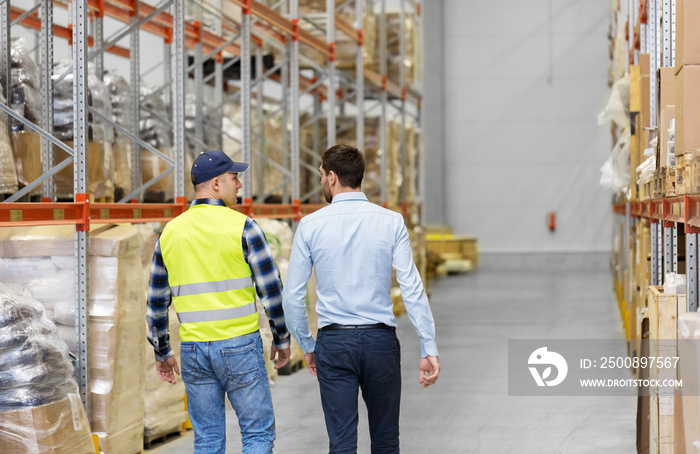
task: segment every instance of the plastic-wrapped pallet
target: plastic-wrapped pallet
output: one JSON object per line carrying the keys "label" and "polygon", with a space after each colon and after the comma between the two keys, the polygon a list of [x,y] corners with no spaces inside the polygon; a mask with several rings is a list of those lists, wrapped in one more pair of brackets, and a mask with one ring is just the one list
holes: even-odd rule
{"label": "plastic-wrapped pallet", "polygon": [[[112,119],[116,124],[133,133],[133,128],[130,121],[130,111],[131,107],[130,88],[128,82],[121,76],[114,71],[106,71],[104,75],[104,81],[108,91],[112,109]],[[115,199],[120,197],[127,194],[132,190],[131,177],[131,140],[124,134],[115,128],[113,150],[114,164],[112,167],[112,179],[116,189]]]}
{"label": "plastic-wrapped pallet", "polygon": [[[145,109],[141,109],[140,125],[139,123],[140,138],[169,158],[173,158],[172,142],[169,129],[155,115],[165,118],[170,118],[164,101],[161,95],[153,88],[141,86],[140,92]],[[141,153],[141,163],[142,183],[145,183],[158,176],[170,167],[168,163],[150,151],[143,149]],[[153,200],[144,200],[149,201],[163,202],[174,199],[173,186],[173,174],[171,173],[154,184],[147,189],[148,193],[152,194]]]}
{"label": "plastic-wrapped pallet", "polygon": [[[152,346],[146,341],[145,353],[146,357],[145,384],[144,440],[149,441],[181,430],[182,425],[187,419],[187,413],[184,406],[183,398],[186,392],[184,382],[177,377],[175,386],[160,379],[156,372],[154,351]],[[170,336],[171,348],[180,365],[180,349],[179,324],[176,312],[171,304],[169,313],[170,325]]]}
{"label": "plastic-wrapped pallet", "polygon": [[[8,194],[17,192],[18,186],[17,170],[15,165],[12,146],[7,131],[7,126],[8,116],[3,112],[0,116],[0,194]],[[6,104],[4,96],[2,95],[3,89],[0,85],[0,102]],[[22,161],[18,161],[16,165],[21,165]]]}
{"label": "plastic-wrapped pallet", "polygon": [[[155,368],[155,359],[153,347],[146,341],[145,348],[146,367],[145,372],[145,403],[144,426],[144,441],[147,443],[152,440],[181,430],[182,424],[188,419],[183,400],[186,393],[184,383],[181,379],[177,379],[175,386],[158,378]],[[156,242],[158,236],[154,228],[154,224],[136,226],[140,233],[143,246],[141,259],[144,275],[147,280],[150,270],[150,266]],[[179,322],[173,306],[171,305],[169,313],[170,329],[170,341],[175,357],[180,365],[180,351]]]}
{"label": "plastic-wrapped pallet", "polygon": [[[111,179],[113,166],[112,143],[114,139],[113,128],[100,116],[88,111],[87,115],[88,165],[88,174],[89,192],[97,198],[114,198],[114,185]],[[64,72],[69,71],[69,75],[54,84],[54,135],[71,148],[73,147],[73,130],[74,126],[73,109],[74,108],[72,62],[68,61],[56,62],[54,69],[54,77],[57,81]],[[91,72],[88,76],[87,105],[105,118],[112,118],[112,109],[106,85]],[[56,193],[59,198],[72,198],[74,189],[73,170],[69,165],[55,175]],[[54,147],[55,158],[54,162],[55,166],[71,156],[60,147]]]}
{"label": "plastic-wrapped pallet", "polygon": [[[410,14],[405,14],[405,59],[401,60],[399,32],[400,34],[400,15],[397,13],[386,13],[387,28],[387,67],[388,79],[399,84],[400,66],[403,62],[405,66],[405,75],[406,85],[414,87],[420,83],[422,79],[422,61],[420,29],[414,15]],[[379,46],[376,46],[374,56],[374,67],[377,72],[380,68],[380,53]],[[377,28],[379,28],[379,24],[377,20]]]}
{"label": "plastic-wrapped pallet", "polygon": [[[116,226],[109,225],[91,228],[89,250],[88,329],[92,432],[99,435],[101,453],[132,454],[142,451],[143,438],[145,343],[145,288],[141,265],[141,245],[137,230],[130,226]],[[68,323],[73,317],[72,257],[74,250],[74,228],[66,226],[11,228],[0,230],[0,281],[20,284],[46,307],[52,307],[54,319],[67,325],[61,333],[69,340],[75,332]],[[53,295],[50,290],[54,285],[56,290]]]}
{"label": "plastic-wrapped pallet", "polygon": [[[30,56],[25,38],[12,38],[10,46],[11,70],[10,105],[14,111],[33,123],[41,123],[41,109],[38,76],[40,72]],[[12,130],[12,146],[19,185],[23,187],[42,175],[42,160],[39,136],[26,128],[24,124],[13,118],[11,122]],[[33,195],[40,195],[42,190],[40,185],[29,193]]]}
{"label": "plastic-wrapped pallet", "polygon": [[19,294],[22,286],[0,285],[0,452],[7,454],[17,453],[28,454],[88,454],[94,452],[89,426],[78,392],[77,385],[73,379],[73,368],[69,360],[66,345],[57,338],[55,327],[45,316],[43,307],[36,299]]}

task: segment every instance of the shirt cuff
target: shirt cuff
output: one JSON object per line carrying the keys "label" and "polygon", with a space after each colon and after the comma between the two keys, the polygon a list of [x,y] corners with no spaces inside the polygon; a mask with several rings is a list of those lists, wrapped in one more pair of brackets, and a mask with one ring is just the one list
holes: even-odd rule
{"label": "shirt cuff", "polygon": [[159,362],[165,361],[167,359],[172,356],[173,356],[173,352],[171,348],[169,347],[161,354],[158,353],[160,352],[154,351],[155,355],[155,360]]}
{"label": "shirt cuff", "polygon": [[298,331],[297,332],[297,338],[299,341],[300,350],[301,349],[303,354],[313,353],[315,350],[315,341],[309,330],[306,330],[304,334]]}
{"label": "shirt cuff", "polygon": [[274,342],[275,346],[278,350],[281,350],[289,348],[291,343],[291,337],[287,336],[285,340],[277,342]]}
{"label": "shirt cuff", "polygon": [[435,340],[421,340],[421,351],[422,357],[431,356],[439,356],[437,346]]}

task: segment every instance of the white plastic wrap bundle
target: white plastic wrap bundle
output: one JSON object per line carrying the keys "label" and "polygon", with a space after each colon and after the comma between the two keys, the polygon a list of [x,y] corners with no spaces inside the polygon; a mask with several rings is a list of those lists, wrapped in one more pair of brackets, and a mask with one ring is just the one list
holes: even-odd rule
{"label": "white plastic wrap bundle", "polygon": [[[29,51],[25,38],[21,37],[12,38],[10,45],[11,73],[12,82],[10,87],[11,99],[11,105],[12,109],[23,117],[32,122],[38,124],[41,122],[41,97],[39,92],[40,84],[38,79],[40,72],[31,57]],[[24,124],[14,119],[12,121],[12,131],[18,131],[25,130]]]}
{"label": "white plastic wrap bundle", "polygon": [[[0,194],[6,194],[13,193],[18,191],[18,184],[17,171],[15,165],[12,146],[7,131],[7,127],[8,115],[3,112],[0,116]],[[0,102],[7,104],[3,95],[3,91],[0,85]]]}
{"label": "white plastic wrap bundle", "polygon": [[57,338],[55,327],[45,316],[43,307],[37,300],[17,293],[22,287],[10,291],[10,286],[0,285],[0,453],[68,453],[85,454],[94,452],[89,427],[82,404],[77,393],[77,385],[73,379],[73,368],[69,360],[66,345]]}
{"label": "white plastic wrap bundle", "polygon": [[[155,89],[149,87],[141,86],[141,96],[145,109],[142,109],[139,126],[140,138],[165,155],[171,158],[173,157],[171,130],[152,113],[156,114],[162,118],[170,118],[164,101],[160,93],[156,93]],[[163,173],[170,165],[155,154],[147,150],[142,150],[141,157],[142,182],[145,183]],[[173,190],[173,177],[172,173],[151,186],[147,191],[162,193],[164,201],[172,199],[174,195]]]}
{"label": "white plastic wrap bundle", "polygon": [[[108,91],[112,109],[112,120],[123,128],[133,132],[130,120],[131,99],[130,96],[130,87],[127,81],[121,76],[113,71],[106,71],[104,75],[104,80]],[[131,141],[127,136],[115,129],[113,151],[114,162],[112,178],[116,188],[121,188],[127,193],[131,191]]]}
{"label": "white plastic wrap bundle", "polygon": [[[10,98],[8,102],[14,111],[28,120],[36,124],[41,123],[41,97],[39,91],[39,70],[30,55],[25,38],[12,38],[10,47],[11,73]],[[13,118],[11,122],[12,136],[12,152],[14,157],[17,179],[20,189],[32,182],[42,174],[42,160],[39,135],[25,127],[23,123]],[[39,186],[30,192],[30,195],[40,195],[43,187]]]}
{"label": "white plastic wrap bundle", "polygon": [[[111,177],[113,164],[112,145],[114,138],[113,127],[106,123],[105,119],[112,119],[112,109],[106,85],[91,72],[88,76],[87,103],[91,110],[87,113],[88,127],[87,131],[88,149],[88,172],[89,192],[97,198],[108,197],[113,197],[114,187]],[[73,111],[74,106],[73,93],[72,61],[59,61],[54,66],[54,135],[72,147],[74,122]],[[73,197],[73,169],[69,167],[57,173],[55,177],[56,191],[59,197]],[[63,149],[55,147],[55,164],[59,163],[69,156]],[[67,71],[70,73],[63,79],[58,81],[59,77]]]}
{"label": "white plastic wrap bundle", "polygon": [[[106,454],[133,454],[141,451],[143,447],[145,340],[145,288],[141,267],[141,243],[136,229],[130,226],[103,226],[91,231],[88,267],[89,278],[88,301],[89,324],[88,332],[90,376],[91,430],[99,436],[100,450]],[[0,281],[20,284],[24,293],[31,293],[47,308],[46,313],[58,322],[58,334],[73,345],[75,341],[73,279],[73,228],[60,226],[2,230],[0,249],[6,257],[0,258]]]}
{"label": "white plastic wrap bundle", "polygon": [[[145,404],[144,427],[144,440],[148,441],[181,430],[181,426],[188,419],[184,404],[185,388],[184,383],[178,376],[175,386],[158,378],[155,368],[155,361],[154,350],[150,343],[146,342],[145,347],[146,366],[145,371]],[[138,229],[143,243],[142,264],[145,276],[149,275],[151,261],[155,246],[157,235],[152,225],[142,225]],[[170,344],[175,357],[180,365],[180,344],[179,329],[180,325],[175,310],[171,305],[169,314],[170,328]]]}

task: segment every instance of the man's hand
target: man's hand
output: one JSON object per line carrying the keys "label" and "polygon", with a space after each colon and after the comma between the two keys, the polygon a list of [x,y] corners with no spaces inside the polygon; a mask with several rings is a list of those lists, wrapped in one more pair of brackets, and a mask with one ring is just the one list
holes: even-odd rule
{"label": "man's hand", "polygon": [[419,366],[419,384],[421,384],[421,388],[425,388],[431,385],[435,384],[440,372],[440,367],[438,357],[434,356],[428,356],[421,359]]}
{"label": "man's hand", "polygon": [[166,381],[172,384],[176,384],[175,376],[173,370],[176,374],[180,375],[180,370],[176,358],[172,356],[163,361],[156,361],[155,365],[157,374],[161,380]]}
{"label": "man's hand", "polygon": [[315,356],[314,352],[311,352],[304,355],[305,364],[309,371],[312,375],[317,376],[317,373],[315,361]]}
{"label": "man's hand", "polygon": [[277,355],[277,360],[274,369],[279,369],[285,366],[289,361],[291,355],[291,351],[289,347],[285,349],[280,349],[276,348],[274,344],[271,347],[270,360],[274,361]]}

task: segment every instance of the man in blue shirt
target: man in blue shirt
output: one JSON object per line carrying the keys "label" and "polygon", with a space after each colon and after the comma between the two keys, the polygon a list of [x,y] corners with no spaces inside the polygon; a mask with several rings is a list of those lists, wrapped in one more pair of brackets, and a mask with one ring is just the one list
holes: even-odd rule
{"label": "man in blue shirt", "polygon": [[[433,318],[421,280],[413,261],[408,233],[401,215],[370,203],[360,188],[365,168],[364,156],[355,148],[345,145],[336,145],[325,152],[319,169],[324,196],[331,205],[301,219],[295,234],[284,291],[283,307],[287,326],[300,345],[309,371],[318,377],[329,442],[329,453],[357,453],[358,387],[361,391],[368,411],[372,454],[399,453],[399,412],[401,389],[400,346],[395,333],[396,322],[390,292],[393,266],[400,285],[405,306],[421,342],[422,358],[419,365],[419,382],[423,388],[435,384],[440,371]],[[305,307],[306,285],[313,267],[316,276],[318,301],[316,306],[319,330],[315,342],[309,330]]]}

